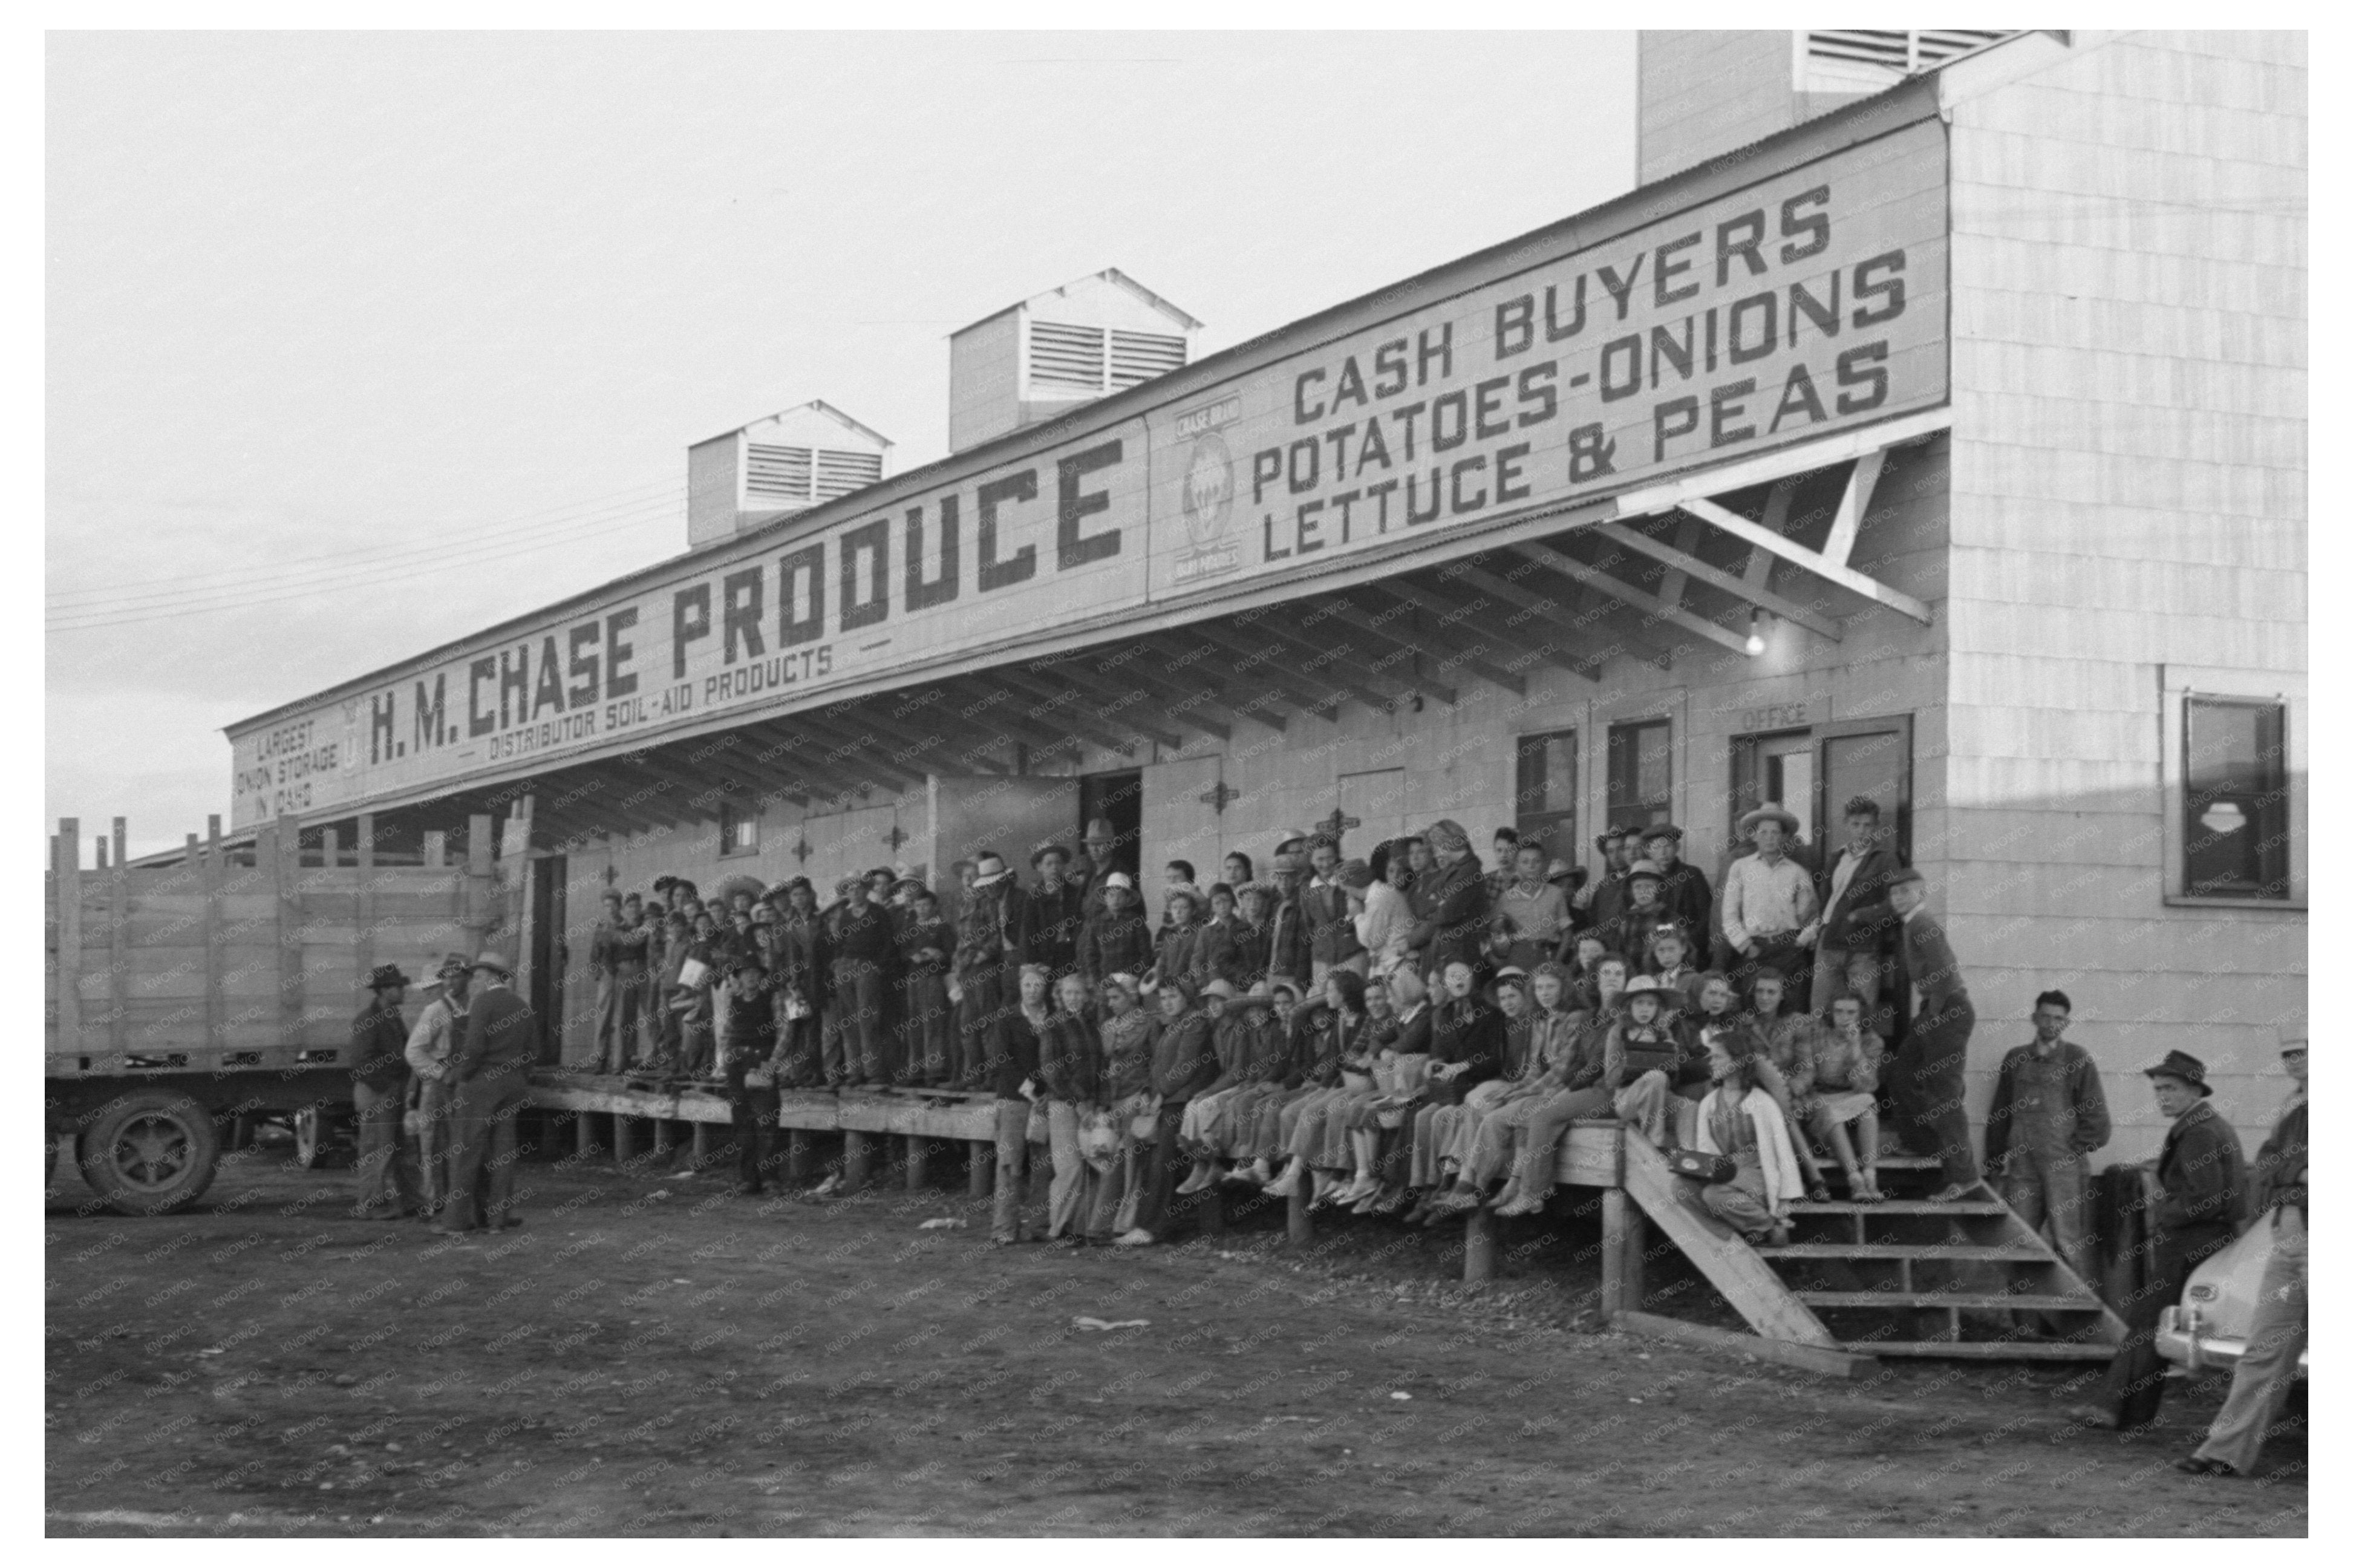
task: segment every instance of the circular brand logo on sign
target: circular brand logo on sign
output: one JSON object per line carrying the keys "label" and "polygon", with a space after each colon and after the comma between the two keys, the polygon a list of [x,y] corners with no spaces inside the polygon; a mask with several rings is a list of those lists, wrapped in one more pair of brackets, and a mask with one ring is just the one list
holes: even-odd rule
{"label": "circular brand logo on sign", "polygon": [[1213,432],[1195,440],[1183,480],[1183,505],[1188,535],[1196,549],[1205,549],[1213,544],[1228,530],[1234,496],[1230,458],[1224,441]]}

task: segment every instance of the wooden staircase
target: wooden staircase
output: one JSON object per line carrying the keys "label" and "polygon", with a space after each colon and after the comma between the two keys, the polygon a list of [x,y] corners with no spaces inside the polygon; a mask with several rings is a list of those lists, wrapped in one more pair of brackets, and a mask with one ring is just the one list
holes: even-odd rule
{"label": "wooden staircase", "polygon": [[[1768,1339],[1869,1357],[1903,1356],[2014,1361],[2106,1360],[2126,1331],[2122,1321],[1989,1188],[1965,1201],[1934,1204],[1921,1196],[1942,1181],[1935,1160],[1912,1157],[1883,1157],[1876,1165],[1886,1201],[1864,1204],[1842,1197],[1792,1204],[1790,1245],[1754,1249],[1701,1208],[1696,1183],[1673,1177],[1657,1150],[1637,1136],[1624,1138],[1625,1190],[1747,1320],[1754,1331]],[[1828,1179],[1843,1183],[1833,1166]]]}

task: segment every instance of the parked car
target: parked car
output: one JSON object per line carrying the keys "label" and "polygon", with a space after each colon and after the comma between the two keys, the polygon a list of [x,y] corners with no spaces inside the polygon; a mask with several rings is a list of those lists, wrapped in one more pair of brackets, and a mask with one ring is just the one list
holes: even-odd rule
{"label": "parked car", "polygon": [[[2272,1233],[2269,1224],[2259,1223],[2193,1271],[2179,1304],[2163,1309],[2155,1345],[2161,1357],[2193,1372],[2232,1370],[2244,1351],[2263,1270],[2271,1251]],[[2308,1371],[2308,1348],[2297,1363],[2300,1377]]]}

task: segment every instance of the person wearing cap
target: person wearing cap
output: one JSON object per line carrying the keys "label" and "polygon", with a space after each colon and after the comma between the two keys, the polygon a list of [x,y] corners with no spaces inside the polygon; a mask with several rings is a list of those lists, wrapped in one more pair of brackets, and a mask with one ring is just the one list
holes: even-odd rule
{"label": "person wearing cap", "polygon": [[940,916],[937,895],[918,882],[911,893],[909,916],[900,929],[898,940],[902,971],[905,1076],[910,1083],[930,1086],[947,1084],[953,1075],[956,1015],[948,995],[949,965],[958,942],[954,928]]}
{"label": "person wearing cap", "polygon": [[1705,1057],[1687,1044],[1677,1030],[1662,1020],[1662,990],[1652,976],[1636,976],[1629,980],[1620,1001],[1624,1014],[1613,1026],[1606,1041],[1603,1086],[1611,1093],[1613,1113],[1659,1148],[1689,1143],[1695,1112],[1694,1090],[1706,1083]]}
{"label": "person wearing cap", "polygon": [[451,1050],[464,1029],[472,975],[462,955],[452,953],[444,957],[435,974],[440,991],[422,1011],[405,1043],[404,1054],[415,1080],[418,1130],[416,1142],[423,1213],[428,1217],[438,1213],[448,1196]]}
{"label": "person wearing cap", "polygon": [[1302,897],[1308,874],[1308,863],[1303,851],[1288,850],[1275,854],[1271,876],[1274,903],[1267,917],[1270,979],[1292,982],[1295,990],[1305,983],[1312,969],[1312,938]]}
{"label": "person wearing cap", "polygon": [[1082,927],[1078,945],[1077,971],[1091,989],[1113,972],[1143,972],[1154,962],[1153,929],[1142,912],[1133,880],[1122,872],[1113,871],[1101,879],[1096,890],[1096,912],[1088,917]]}
{"label": "person wearing cap", "polygon": [[776,1056],[776,1020],[766,971],[758,956],[747,953],[737,956],[722,985],[718,1001],[731,1017],[721,1066],[724,1097],[730,1107],[731,1128],[738,1177],[736,1195],[759,1196],[770,1164],[764,1130],[776,1126],[779,1098],[774,1086],[752,1086],[749,1075],[771,1067]]}
{"label": "person wearing cap", "polygon": [[[1636,860],[1627,867],[1623,890],[1616,905],[1617,914],[1593,928],[1609,950],[1621,952],[1638,970],[1647,972],[1656,930],[1663,923],[1676,923],[1659,901],[1659,890],[1663,885],[1663,873],[1650,860]],[[1696,950],[1691,933],[1686,932],[1686,948]]]}
{"label": "person wearing cap", "polygon": [[1212,920],[1202,936],[1198,972],[1206,981],[1222,980],[1238,994],[1253,987],[1270,977],[1271,950],[1267,917],[1279,897],[1274,888],[1263,883],[1248,883],[1236,890],[1238,910],[1229,920]]}
{"label": "person wearing cap", "polygon": [[366,982],[371,997],[351,1022],[353,1099],[357,1122],[359,1192],[354,1213],[363,1219],[394,1220],[417,1214],[422,1205],[417,1173],[403,1147],[402,1130],[410,1070],[406,1054],[409,1030],[400,1011],[410,980],[396,964],[375,967]]}
{"label": "person wearing cap", "polygon": [[1567,900],[1561,889],[1546,880],[1546,853],[1539,842],[1517,842],[1509,869],[1498,868],[1506,878],[1494,898],[1490,952],[1501,963],[1528,972],[1544,962],[1559,958],[1570,934]]}
{"label": "person wearing cap", "polygon": [[626,917],[623,894],[612,888],[602,894],[603,916],[591,932],[590,966],[596,980],[596,1035],[597,1054],[593,1070],[601,1075],[626,1070],[638,1031],[638,1010],[643,973],[644,938],[631,928]]}
{"label": "person wearing cap", "polygon": [[1384,978],[1409,963],[1414,918],[1410,896],[1413,874],[1406,840],[1396,840],[1378,847],[1374,858],[1379,864],[1367,863],[1364,874],[1349,874],[1343,883],[1354,886],[1353,877],[1362,876],[1362,906],[1352,916],[1357,939],[1370,958],[1373,975]]}
{"label": "person wearing cap", "polygon": [[1816,878],[1820,914],[1816,928],[1799,935],[1815,939],[1815,961],[1810,1006],[1822,1016],[1838,995],[1861,996],[1865,1025],[1879,1030],[1893,1022],[1879,1016],[1888,955],[1894,945],[1899,921],[1887,899],[1888,879],[1904,867],[1882,827],[1880,805],[1871,797],[1859,795],[1846,802],[1842,815],[1848,840],[1831,864]]}
{"label": "person wearing cap", "polygon": [[1881,1078],[1899,1132],[1915,1152],[1936,1154],[1940,1160],[1945,1184],[1929,1197],[1937,1202],[1964,1199],[1979,1186],[1978,1168],[1971,1150],[1964,1101],[1967,1047],[1976,1017],[1957,959],[1942,928],[1925,910],[1926,877],[1916,868],[1904,868],[1889,877],[1888,897],[1902,924],[1898,942],[1904,967],[1918,997],[1918,1011]]}
{"label": "person wearing cap", "polygon": [[1311,838],[1307,851],[1310,877],[1298,897],[1307,942],[1310,985],[1320,994],[1324,979],[1334,968],[1347,968],[1361,976],[1368,971],[1370,959],[1356,928],[1361,892],[1370,885],[1369,872],[1364,872],[1352,889],[1345,876],[1338,841],[1326,833]]}
{"label": "person wearing cap", "polygon": [[1076,970],[1078,941],[1083,925],[1084,890],[1066,877],[1070,853],[1059,844],[1049,844],[1034,852],[1031,862],[1038,879],[1028,892],[1021,938],[1023,961],[1044,964],[1053,977]]}
{"label": "person wearing cap", "polygon": [[526,1100],[528,1068],[538,1059],[540,1026],[533,1009],[511,989],[514,971],[502,958],[484,952],[472,962],[477,991],[468,1011],[464,1038],[452,1055],[450,1193],[438,1227],[445,1234],[462,1234],[479,1228],[505,1229],[522,1223],[512,1211],[517,1141],[515,1121]]}
{"label": "person wearing cap", "polygon": [[[1651,824],[1641,830],[1641,853],[1659,867],[1662,877],[1658,900],[1668,914],[1692,934],[1695,945],[1708,939],[1714,902],[1714,891],[1701,868],[1680,858],[1684,831],[1672,821]],[[1704,947],[1695,946],[1691,957],[1695,963],[1704,963],[1709,955]]]}
{"label": "person wearing cap", "polygon": [[1620,915],[1628,894],[1627,882],[1629,869],[1640,856],[1640,826],[1611,826],[1597,836],[1595,842],[1601,858],[1600,874],[1583,889],[1583,911],[1590,927],[1607,927]]}
{"label": "person wearing cap", "polygon": [[2070,1408],[2071,1421],[2116,1431],[2154,1422],[2161,1402],[2167,1365],[2155,1349],[2155,1335],[2162,1310],[2178,1304],[2193,1269],[2235,1239],[2245,1191],[2245,1160],[2237,1135],[2213,1108],[2203,1062],[2178,1049],[2145,1070],[2158,1111],[2170,1120],[2156,1167],[2157,1202],[2150,1211],[2148,1272],[2124,1311],[2127,1331],[2109,1364],[2093,1403]]}
{"label": "person wearing cap", "polygon": [[1132,1225],[1116,1238],[1116,1245],[1130,1247],[1152,1245],[1166,1236],[1173,1225],[1171,1197],[1177,1171],[1187,1162],[1181,1147],[1182,1129],[1193,1097],[1214,1082],[1221,1070],[1214,1047],[1212,1021],[1199,1003],[1199,994],[1191,978],[1164,979],[1155,995],[1160,1015],[1153,1038],[1151,1085],[1158,1105],[1151,1139],[1137,1139],[1125,1178],[1137,1198]]}
{"label": "person wearing cap", "polygon": [[[1081,839],[1084,875],[1079,879],[1082,895],[1082,920],[1095,916],[1103,907],[1103,891],[1114,873],[1124,874],[1115,862],[1118,834],[1109,819],[1099,816],[1087,821]],[[1129,888],[1134,892],[1133,877]]]}
{"label": "person wearing cap", "polygon": [[1699,1152],[1730,1157],[1736,1167],[1730,1179],[1704,1185],[1699,1198],[1709,1213],[1741,1234],[1752,1246],[1779,1246],[1789,1242],[1788,1220],[1792,1202],[1804,1195],[1803,1180],[1782,1107],[1757,1080],[1763,1047],[1752,1032],[1738,1028],[1709,1028],[1704,1037],[1711,1088],[1699,1104],[1694,1128]]}
{"label": "person wearing cap", "polygon": [[1720,934],[1733,955],[1726,965],[1737,989],[1745,990],[1759,966],[1773,968],[1789,980],[1788,992],[1795,997],[1810,980],[1810,955],[1806,945],[1812,940],[1818,905],[1811,877],[1785,850],[1800,831],[1797,818],[1777,804],[1767,802],[1742,817],[1739,831],[1756,845],[1754,853],[1735,861],[1726,873]]}
{"label": "person wearing cap", "polygon": [[828,949],[840,1022],[846,1086],[884,1088],[896,1078],[895,1049],[887,1030],[885,1008],[890,979],[898,957],[895,923],[886,908],[871,901],[872,875],[866,878],[846,877],[838,885],[844,902],[835,919]]}
{"label": "person wearing cap", "polygon": [[2034,1039],[2008,1052],[2000,1065],[1985,1125],[1984,1171],[2030,1230],[2048,1226],[2054,1248],[2074,1273],[2087,1283],[2094,1279],[2088,1158],[2107,1143],[2111,1128],[2098,1067],[2087,1051],[2065,1038],[2073,1005],[2065,991],[2046,989],[2034,1000]]}
{"label": "person wearing cap", "polygon": [[1449,963],[1460,961],[1480,972],[1489,908],[1483,871],[1462,827],[1448,818],[1433,824],[1424,835],[1432,863],[1432,874],[1427,877],[1418,875],[1410,895],[1416,922],[1409,939],[1418,972],[1435,980]]}
{"label": "person wearing cap", "polygon": [[2281,1065],[2295,1086],[2250,1168],[2258,1224],[2268,1228],[2271,1241],[2242,1356],[2233,1369],[2229,1395],[2197,1449],[2175,1465],[2187,1473],[2252,1477],[2269,1426],[2280,1416],[2308,1340],[2307,1156],[2308,1145],[2307,1029],[2298,1022],[2280,1028]]}
{"label": "person wearing cap", "polygon": [[1198,973],[1206,901],[1198,889],[1187,883],[1166,887],[1164,894],[1165,920],[1155,934],[1154,959],[1145,977],[1155,988],[1180,978],[1191,979]]}
{"label": "person wearing cap", "polygon": [[[1101,1046],[1097,1103],[1109,1123],[1112,1135],[1111,1154],[1099,1173],[1092,1212],[1087,1215],[1084,1234],[1090,1245],[1106,1245],[1134,1226],[1143,1194],[1135,1179],[1142,1166],[1141,1151],[1149,1151],[1159,1104],[1152,1087],[1153,1052],[1158,1022],[1147,1008],[1137,976],[1119,971],[1103,978],[1100,991],[1102,1012],[1097,1030]],[[1136,1133],[1141,1121],[1145,1136]]]}
{"label": "person wearing cap", "polygon": [[955,1080],[957,1087],[974,1091],[986,1086],[986,1061],[991,1051],[999,1014],[1013,995],[1011,974],[1018,960],[1018,925],[1021,912],[1010,868],[995,851],[983,850],[976,858],[973,885],[958,916],[954,966],[961,1051]]}

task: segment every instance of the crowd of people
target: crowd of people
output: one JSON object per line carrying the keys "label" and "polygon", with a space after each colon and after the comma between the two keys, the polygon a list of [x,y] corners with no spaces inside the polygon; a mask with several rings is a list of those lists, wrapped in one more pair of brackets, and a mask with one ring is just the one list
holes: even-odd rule
{"label": "crowd of people", "polygon": [[[959,863],[955,919],[923,881],[893,868],[840,879],[824,906],[807,878],[739,886],[708,905],[686,881],[659,878],[650,896],[612,892],[595,934],[597,1069],[712,1079],[732,1103],[739,1192],[759,1193],[770,1171],[779,1089],[969,1091],[993,1101],[996,1165],[991,1243],[1145,1246],[1169,1238],[1198,1195],[1226,1182],[1425,1225],[1479,1209],[1531,1215],[1552,1195],[1560,1141],[1580,1119],[1618,1123],[1667,1151],[1707,1213],[1761,1248],[1786,1244],[1794,1204],[1829,1200],[1833,1170],[1850,1202],[1882,1202],[1877,1160],[1899,1146],[1937,1160],[1940,1202],[1982,1193],[1961,1096],[1973,1009],[1950,943],[1922,906],[1926,878],[1889,847],[1873,800],[1848,802],[1840,853],[1810,868],[1788,853],[1795,819],[1768,804],[1740,823],[1752,847],[1713,889],[1666,822],[1604,833],[1595,878],[1502,828],[1490,871],[1458,822],[1443,820],[1351,859],[1331,834],[1281,834],[1264,876],[1237,851],[1205,891],[1191,863],[1165,864],[1154,918],[1104,821],[1089,823],[1079,852],[1039,848],[1028,886],[993,850]],[[452,1233],[520,1223],[510,1212],[513,1127],[537,1031],[499,958],[451,956],[434,977],[441,990],[411,1026],[399,1010],[409,978],[385,965],[354,1028],[364,1213],[424,1213]],[[2178,1050],[2146,1073],[2170,1127],[2158,1167],[2151,1282],[2132,1299],[2127,1337],[2084,1422],[2119,1428],[2152,1419],[2162,1381],[2152,1334],[2194,1268],[2260,1211],[2276,1233],[2281,1298],[2215,1438],[2184,1467],[2244,1474],[2303,1347],[2304,1045],[2300,1028],[2283,1053],[2299,1088],[2251,1172],[2234,1134],[2209,1105],[2203,1064]],[[2088,1160],[2111,1131],[2097,1065],[2066,1037],[2072,1001],[2054,989],[2035,999],[2033,1039],[2004,1054],[1988,1118],[1983,1171],[2080,1276],[2092,1275]],[[1050,1150],[1041,1236],[1029,1234],[1031,1147]],[[400,1148],[404,1102],[424,1166],[420,1189]],[[1894,1027],[1893,1001],[1908,985],[1917,1011]]]}

